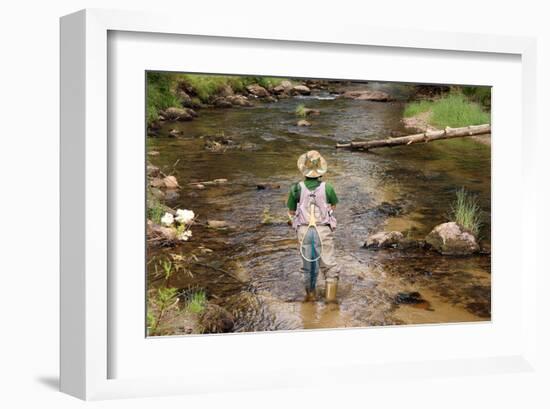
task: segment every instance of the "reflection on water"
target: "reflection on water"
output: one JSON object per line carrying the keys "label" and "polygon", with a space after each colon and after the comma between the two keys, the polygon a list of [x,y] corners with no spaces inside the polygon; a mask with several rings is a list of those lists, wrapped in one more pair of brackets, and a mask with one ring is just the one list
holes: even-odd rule
{"label": "reflection on water", "polygon": [[[198,286],[240,315],[237,326],[238,331],[305,328],[327,328],[412,323],[490,320],[490,256],[452,258],[423,253],[415,254],[392,251],[371,251],[360,248],[369,233],[385,229],[407,230],[414,238],[422,238],[435,225],[445,221],[456,189],[462,186],[478,194],[483,211],[483,241],[490,246],[490,148],[466,138],[381,150],[372,153],[341,151],[334,148],[335,142],[386,136],[392,131],[404,131],[400,124],[403,106],[400,102],[382,103],[336,99],[327,94],[320,94],[320,98],[293,98],[249,108],[223,109],[202,109],[196,121],[165,124],[160,134],[165,136],[174,128],[180,130],[183,136],[179,138],[149,138],[149,149],[159,150],[160,155],[149,159],[167,172],[175,175],[183,186],[180,198],[168,204],[174,207],[194,209],[201,220],[228,220],[235,226],[222,232],[197,224],[193,229],[193,240],[174,249],[156,251],[186,252],[201,245],[213,250],[207,264],[247,277],[250,281],[246,287],[230,280],[211,268],[197,266],[192,278],[186,275],[174,276],[169,284],[180,288]],[[285,201],[290,184],[301,179],[296,167],[297,156],[310,149],[318,149],[329,162],[329,172],[325,179],[333,183],[341,201],[336,212],[339,224],[336,234],[338,257],[343,266],[339,294],[339,304],[305,303],[299,268],[300,260],[294,234],[284,221],[286,216]],[[231,150],[221,153],[204,150],[205,135],[223,135],[241,143],[255,144],[255,151]],[[301,103],[321,111],[321,115],[310,118],[312,127],[296,127],[295,107]],[[395,304],[395,294],[405,291],[419,291],[429,308]],[[187,183],[211,180],[225,177],[229,183],[198,190]],[[264,209],[280,222],[264,226],[261,222]],[[280,189],[257,190],[256,183],[280,184]],[[254,295],[243,307],[243,293]]]}

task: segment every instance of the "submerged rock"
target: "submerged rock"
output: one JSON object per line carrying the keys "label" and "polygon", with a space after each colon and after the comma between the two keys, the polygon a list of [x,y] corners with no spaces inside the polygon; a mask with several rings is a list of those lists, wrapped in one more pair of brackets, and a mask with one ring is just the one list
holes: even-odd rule
{"label": "submerged rock", "polygon": [[380,249],[385,248],[394,248],[398,246],[400,242],[404,240],[404,237],[402,233],[397,231],[392,231],[388,232],[379,232],[369,236],[363,247],[370,248],[376,248]]}
{"label": "submerged rock", "polygon": [[426,301],[422,299],[422,298],[420,293],[415,291],[413,292],[401,292],[396,295],[394,301],[398,304],[416,304],[421,303]]}
{"label": "submerged rock", "polygon": [[425,238],[426,243],[441,254],[446,255],[470,255],[479,252],[480,248],[474,235],[462,228],[461,226],[454,222],[448,222],[436,226]]}
{"label": "submerged rock", "polygon": [[316,109],[309,108],[305,108],[303,109],[304,115],[308,116],[311,115],[316,115],[314,116],[320,115],[320,111]]}
{"label": "submerged rock", "polygon": [[181,133],[182,132],[176,129],[171,129],[168,134],[171,137],[176,137],[180,135]]}
{"label": "submerged rock", "polygon": [[217,305],[209,303],[199,317],[199,323],[203,332],[206,333],[225,333],[230,332],[233,330],[235,318],[232,314],[225,309]]}
{"label": "submerged rock", "polygon": [[147,175],[151,177],[155,177],[159,176],[160,172],[160,168],[151,164],[148,164],[147,167]]}
{"label": "submerged rock", "polygon": [[391,101],[392,99],[390,95],[382,91],[365,89],[366,90],[353,90],[347,91],[342,94],[342,97],[345,98],[357,100],[363,100],[383,102]]}
{"label": "submerged rock", "polygon": [[258,183],[256,186],[258,190],[274,189],[278,189],[280,188],[280,184],[272,183]]}
{"label": "submerged rock", "polygon": [[172,202],[178,200],[180,197],[178,190],[174,189],[167,189],[165,195],[165,200],[168,202]]}
{"label": "submerged rock", "polygon": [[212,228],[221,229],[227,228],[231,226],[229,224],[227,221],[213,220],[209,220],[207,223],[208,227]]}
{"label": "submerged rock", "polygon": [[190,108],[186,108],[171,107],[162,112],[162,114],[167,120],[174,121],[190,121],[194,118],[198,116],[196,112]]}
{"label": "submerged rock", "polygon": [[302,126],[307,127],[311,126],[311,123],[309,121],[302,119],[297,122],[297,126]]}

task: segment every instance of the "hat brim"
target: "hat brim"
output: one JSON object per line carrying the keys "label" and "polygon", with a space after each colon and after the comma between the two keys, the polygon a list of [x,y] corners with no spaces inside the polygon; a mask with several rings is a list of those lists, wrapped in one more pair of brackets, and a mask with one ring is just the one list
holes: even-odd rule
{"label": "hat brim", "polygon": [[327,172],[328,166],[326,160],[320,155],[320,163],[318,167],[313,169],[306,167],[306,154],[302,154],[299,158],[297,163],[299,171],[306,177],[314,178],[322,176]]}

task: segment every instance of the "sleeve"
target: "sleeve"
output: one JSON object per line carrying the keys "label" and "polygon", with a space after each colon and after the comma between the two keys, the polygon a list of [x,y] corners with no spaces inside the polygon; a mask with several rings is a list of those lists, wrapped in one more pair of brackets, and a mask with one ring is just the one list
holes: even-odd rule
{"label": "sleeve", "polygon": [[290,189],[287,201],[287,205],[288,209],[292,211],[296,211],[297,208],[298,196],[299,193],[297,191],[298,189],[297,184],[293,184]]}
{"label": "sleeve", "polygon": [[328,203],[332,205],[336,205],[339,201],[339,200],[334,189],[332,185],[328,183],[326,183],[326,187],[325,192],[326,190],[326,195]]}

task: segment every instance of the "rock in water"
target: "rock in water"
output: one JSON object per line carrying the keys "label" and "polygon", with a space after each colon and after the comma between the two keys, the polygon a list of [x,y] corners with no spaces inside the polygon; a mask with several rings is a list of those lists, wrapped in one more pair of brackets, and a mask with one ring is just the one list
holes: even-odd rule
{"label": "rock in water", "polygon": [[234,321],[235,319],[233,315],[223,308],[214,304],[208,304],[205,309],[200,315],[199,321],[204,333],[226,333],[232,331],[234,326]]}
{"label": "rock in water", "polygon": [[292,88],[292,94],[297,95],[310,95],[311,91],[307,86],[303,85],[297,85]]}
{"label": "rock in water", "polygon": [[151,177],[158,177],[160,173],[160,168],[151,164],[148,164],[147,167],[147,175]]}
{"label": "rock in water", "polygon": [[311,126],[311,123],[309,121],[305,120],[300,120],[297,122],[297,126],[303,126],[307,127]]}
{"label": "rock in water", "polygon": [[350,99],[359,100],[363,100],[383,102],[391,101],[392,99],[389,94],[382,91],[374,90],[370,90],[355,90],[347,91],[342,94],[342,97]]}
{"label": "rock in water", "polygon": [[269,96],[269,92],[263,87],[257,84],[251,84],[253,85],[249,85],[246,87],[247,91],[257,97],[262,98]]}
{"label": "rock in water", "polygon": [[198,114],[193,110],[189,108],[170,107],[161,113],[167,120],[174,121],[191,121]]}
{"label": "rock in water", "polygon": [[363,247],[370,248],[388,248],[397,247],[404,238],[403,233],[396,231],[389,232],[379,232],[369,236]]}
{"label": "rock in water", "polygon": [[165,187],[170,189],[174,189],[179,187],[178,182],[175,176],[166,176],[163,180]]}
{"label": "rock in water", "polygon": [[479,252],[480,248],[473,234],[470,233],[454,222],[448,222],[437,226],[427,235],[425,240],[427,244],[443,255],[470,255]]}
{"label": "rock in water", "polygon": [[208,227],[214,228],[221,229],[229,227],[229,223],[225,221],[213,220],[209,220],[207,223]]}

